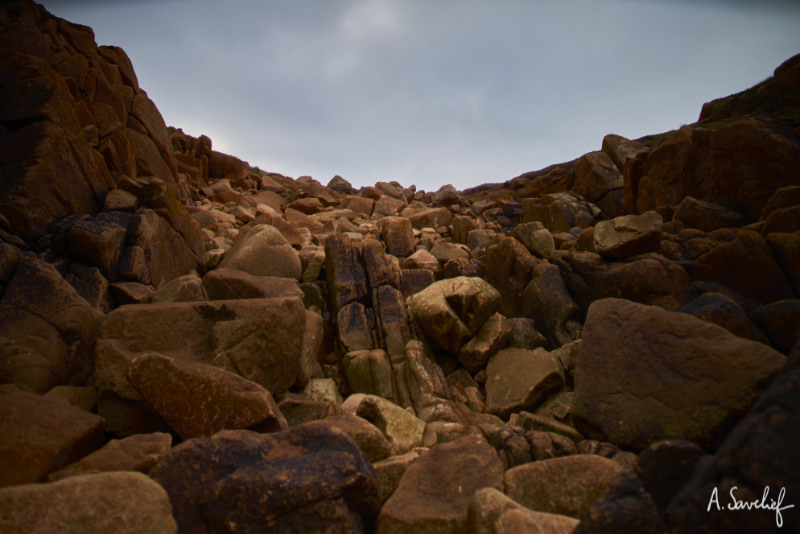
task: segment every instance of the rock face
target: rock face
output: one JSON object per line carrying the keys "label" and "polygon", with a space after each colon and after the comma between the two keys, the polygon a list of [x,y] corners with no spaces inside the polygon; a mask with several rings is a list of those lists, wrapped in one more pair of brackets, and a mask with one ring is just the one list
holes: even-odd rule
{"label": "rock face", "polygon": [[87,532],[87,528],[99,532],[116,532],[130,534],[148,533],[157,534],[177,533],[178,529],[167,494],[161,486],[143,474],[131,472],[115,472],[71,477],[58,482],[46,484],[30,484],[0,489],[0,528],[7,533],[35,533],[60,532],[72,534]]}
{"label": "rock face", "polygon": [[572,414],[581,432],[638,451],[649,444],[662,439],[688,439],[709,448],[715,448],[731,422],[748,410],[764,387],[782,367],[785,357],[767,346],[735,336],[722,328],[684,314],[675,313],[618,299],[604,299],[591,304],[583,332],[583,339],[576,363]]}
{"label": "rock face", "polygon": [[181,531],[200,533],[226,531],[232,523],[246,529],[270,528],[279,531],[310,531],[330,529],[353,532],[363,532],[370,528],[378,511],[377,481],[372,467],[355,444],[342,432],[321,424],[309,423],[280,433],[263,435],[244,430],[222,432],[208,438],[194,438],[176,447],[151,470],[150,476],[165,488],[172,504],[174,516]]}
{"label": "rock face", "polygon": [[[721,506],[734,485],[751,503],[767,485],[796,494],[795,356],[783,362],[800,337],[800,142],[800,55],[789,60],[755,88],[704,105],[699,121],[671,133],[632,140],[609,134],[598,151],[496,184],[459,191],[451,184],[431,193],[391,181],[359,188],[337,175],[326,185],[311,176],[287,177],[213,150],[211,139],[166,126],[121,48],[96,45],[91,29],[58,19],[30,0],[14,0],[0,10],[0,519],[1,531],[229,532],[240,531],[695,532],[775,531],[775,512],[708,510],[709,495],[718,486]],[[794,509],[783,510],[788,530],[798,530]]]}

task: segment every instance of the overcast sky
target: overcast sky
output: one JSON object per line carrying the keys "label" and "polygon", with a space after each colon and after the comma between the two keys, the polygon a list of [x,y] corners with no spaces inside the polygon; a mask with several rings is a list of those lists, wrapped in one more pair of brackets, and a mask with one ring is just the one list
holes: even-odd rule
{"label": "overcast sky", "polygon": [[93,27],[98,44],[120,45],[131,58],[141,87],[147,91],[167,123],[195,136],[209,135],[214,149],[233,154],[263,169],[293,176],[310,175],[325,184],[337,173],[358,187],[391,180],[431,191],[448,182],[460,189],[504,180],[599,149],[604,135],[612,132],[631,138],[670,130],[695,121],[704,102],[742,90],[770,76],[774,68],[800,50],[800,2],[793,0],[493,0],[252,0],[92,1],[42,0],[43,6],[59,17]]}

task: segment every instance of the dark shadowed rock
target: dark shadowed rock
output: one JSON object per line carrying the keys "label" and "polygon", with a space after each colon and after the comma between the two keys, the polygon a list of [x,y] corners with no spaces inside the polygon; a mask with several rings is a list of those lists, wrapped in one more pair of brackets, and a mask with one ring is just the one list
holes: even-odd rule
{"label": "dark shadowed rock", "polygon": [[665,527],[653,500],[636,474],[632,472],[626,472],[618,477],[595,503],[591,506],[587,515],[582,518],[580,525],[575,529],[574,533],[617,532],[622,532],[634,534],[659,534],[665,531]]}
{"label": "dark shadowed rock", "polygon": [[556,362],[550,353],[541,348],[533,351],[510,348],[499,352],[490,359],[486,369],[487,378],[486,385],[486,411],[505,419],[513,412],[532,409],[549,396],[563,387],[564,379]]}
{"label": "dark shadowed rock", "polygon": [[357,446],[344,433],[321,422],[311,422],[280,433],[264,435],[245,430],[224,431],[207,438],[194,438],[176,447],[151,471],[150,476],[164,487],[169,495],[175,518],[181,531],[199,533],[229,531],[231,524],[253,531],[260,529],[279,531],[311,531],[328,530],[362,532],[369,530],[379,507],[378,487],[373,469]]}
{"label": "dark shadowed rock", "polygon": [[686,439],[710,448],[717,446],[733,420],[745,412],[784,363],[783,355],[764,345],[735,336],[726,330],[685,314],[672,312],[619,299],[603,299],[590,306],[583,332],[583,339],[576,363],[575,386],[572,409],[576,427],[587,435],[608,441],[627,449],[640,450],[651,443],[665,439]]}
{"label": "dark shadowed rock", "polygon": [[594,250],[602,256],[610,258],[624,258],[658,250],[661,236],[662,217],[653,210],[639,215],[629,215],[617,217],[609,221],[601,221],[596,224],[593,239]]}
{"label": "dark shadowed rock", "polygon": [[773,347],[782,352],[788,353],[791,349],[800,339],[800,300],[781,300],[759,308],[753,311],[753,315],[762,327],[764,332],[769,339]]}
{"label": "dark shadowed rock", "polygon": [[706,232],[710,232],[722,228],[737,228],[744,225],[745,221],[741,214],[723,206],[711,202],[707,200],[699,200],[688,195],[682,202],[675,213],[673,220],[680,222],[683,225],[690,228],[696,228]]}

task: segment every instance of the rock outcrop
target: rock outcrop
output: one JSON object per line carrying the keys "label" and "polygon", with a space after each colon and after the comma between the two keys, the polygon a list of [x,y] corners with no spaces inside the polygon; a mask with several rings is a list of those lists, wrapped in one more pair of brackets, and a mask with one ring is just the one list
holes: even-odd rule
{"label": "rock outcrop", "polygon": [[[769,485],[771,497],[792,504],[797,492],[795,383],[800,332],[800,142],[800,59],[793,57],[753,89],[705,105],[698,122],[666,134],[631,140],[608,134],[599,151],[506,181],[460,192],[451,184],[431,193],[388,181],[359,189],[337,174],[328,182],[264,171],[213,149],[211,139],[166,126],[121,48],[95,45],[91,29],[53,17],[31,0],[6,1],[0,14],[0,399],[0,530],[14,532],[113,530],[121,532],[343,531],[350,532],[658,532],[775,531],[775,511],[723,509],[730,491],[753,503]],[[780,516],[789,530],[797,530],[798,513],[787,505]],[[718,490],[720,509],[707,510],[713,490]]]}

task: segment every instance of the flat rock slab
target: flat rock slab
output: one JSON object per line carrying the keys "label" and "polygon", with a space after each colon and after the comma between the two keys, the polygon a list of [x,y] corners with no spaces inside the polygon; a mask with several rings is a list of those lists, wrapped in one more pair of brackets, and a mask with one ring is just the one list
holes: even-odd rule
{"label": "flat rock slab", "polygon": [[51,472],[76,461],[101,446],[103,439],[103,418],[62,402],[45,398],[35,394],[19,391],[0,394],[0,487],[41,481]]}
{"label": "flat rock slab", "polygon": [[550,395],[559,391],[564,386],[564,379],[555,358],[547,351],[543,349],[528,350],[515,348],[509,348],[500,351],[490,359],[486,369],[486,411],[506,419],[511,413],[534,408]]}
{"label": "flat rock slab", "polygon": [[181,531],[201,534],[213,532],[228,532],[234,523],[241,532],[309,532],[313,531],[354,532],[369,531],[380,506],[377,481],[374,470],[357,446],[345,433],[321,421],[303,424],[286,431],[265,435],[246,430],[223,431],[207,438],[190,439],[177,446],[150,472],[150,476],[165,488],[170,497],[175,518]]}
{"label": "flat rock slab", "polygon": [[686,439],[708,448],[715,447],[733,419],[744,414],[783,365],[786,357],[768,346],[736,336],[719,326],[707,323],[695,317],[619,299],[602,299],[591,304],[583,330],[583,340],[577,357],[572,411],[576,427],[587,436],[614,443],[624,449],[640,451],[651,443],[666,439]]}
{"label": "flat rock slab", "polygon": [[505,492],[510,498],[529,509],[537,511],[569,516],[577,519],[587,514],[591,506],[611,485],[616,477],[626,470],[617,463],[601,456],[587,454],[582,454],[544,460],[533,462],[509,469],[505,474]]}
{"label": "flat rock slab", "polygon": [[160,485],[140,472],[117,472],[71,477],[57,482],[42,484],[30,484],[0,489],[0,530],[6,534],[47,534],[57,532],[63,534],[83,534],[89,532],[112,532],[120,534],[169,534],[178,532],[167,494]]}
{"label": "flat rock slab", "polygon": [[459,532],[464,530],[470,500],[475,491],[484,487],[500,488],[502,484],[503,468],[495,450],[482,437],[469,436],[447,443],[435,446],[417,459],[407,469],[393,495],[386,501],[379,515],[376,533],[402,533]]}
{"label": "flat rock slab", "polygon": [[225,300],[209,302],[186,302],[131,305],[119,307],[107,316],[96,347],[96,374],[98,388],[112,391],[126,399],[141,400],[141,395],[128,379],[128,370],[135,357],[147,352],[156,352],[180,361],[205,362],[235,373],[264,387],[273,394],[281,393],[294,384],[300,371],[306,316],[302,301],[298,298],[273,298],[267,299]]}
{"label": "flat rock slab", "polygon": [[662,217],[654,211],[649,211],[640,215],[628,215],[617,217],[609,221],[601,221],[596,224],[593,242],[595,251],[604,257],[617,258],[624,258],[648,252],[657,251],[661,239]]}

